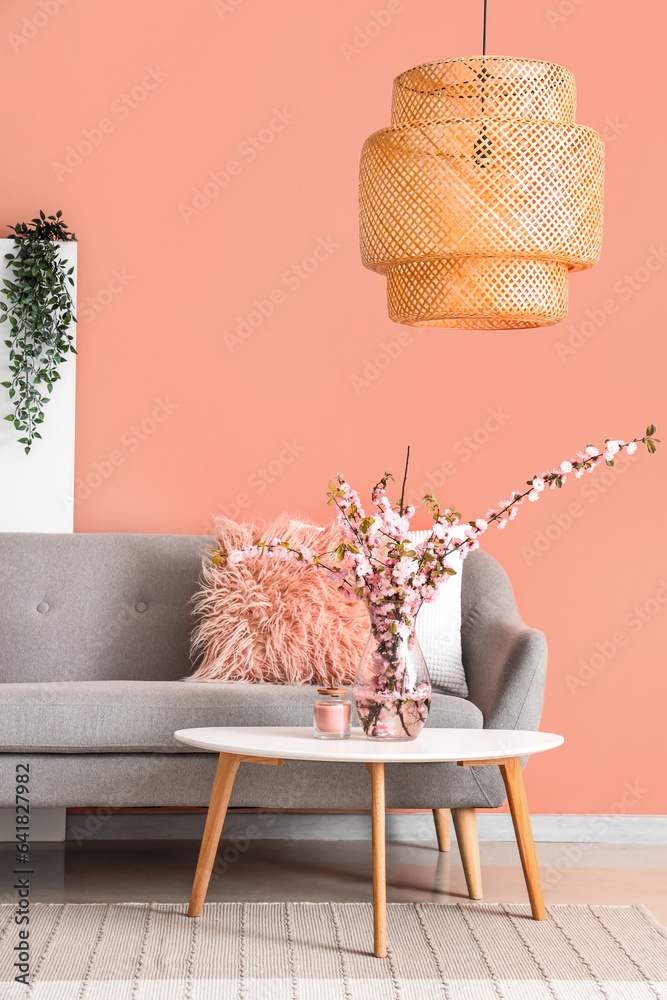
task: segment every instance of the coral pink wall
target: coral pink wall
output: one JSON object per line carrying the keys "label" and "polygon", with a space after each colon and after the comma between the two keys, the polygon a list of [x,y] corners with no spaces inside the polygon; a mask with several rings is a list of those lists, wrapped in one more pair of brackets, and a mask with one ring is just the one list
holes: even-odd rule
{"label": "coral pink wall", "polygon": [[[305,0],[197,0],[166,3],[155,0],[5,0],[0,14],[3,86],[2,219],[9,223],[60,207],[80,239],[76,531],[202,532],[222,507],[253,518],[289,508],[323,518],[326,481],[339,470],[368,486],[386,469],[400,470],[407,442],[413,447],[412,486],[423,484],[473,517],[549,463],[560,461],[585,443],[640,434],[651,419],[667,438],[664,380],[665,199],[664,54],[667,8],[657,0],[490,0],[489,52],[556,60],[574,70],[579,88],[578,120],[603,132],[608,140],[606,231],[602,262],[594,271],[572,276],[570,316],[557,328],[504,334],[413,331],[395,326],[386,317],[383,280],[361,268],[357,251],[357,160],[364,136],[387,123],[393,75],[421,61],[480,52],[482,0],[342,0],[327,4]],[[642,454],[624,466],[551,494],[485,543],[510,573],[525,620],[546,630],[550,645],[550,673],[543,727],[566,734],[566,747],[532,763],[527,776],[534,811],[666,813],[665,748],[667,569],[663,515],[667,456]],[[242,319],[261,309],[250,335],[233,343]]]}

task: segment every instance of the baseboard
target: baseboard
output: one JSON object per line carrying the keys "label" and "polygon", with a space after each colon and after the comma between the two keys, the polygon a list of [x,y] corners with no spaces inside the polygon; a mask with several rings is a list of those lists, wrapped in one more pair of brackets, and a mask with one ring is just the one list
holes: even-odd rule
{"label": "baseboard", "polygon": [[[663,844],[667,844],[667,815],[610,815],[598,814],[582,815],[560,814],[537,814],[530,817],[535,842],[556,843]],[[509,814],[499,813],[479,813],[478,824],[480,840],[497,842],[514,841],[514,832]]]}
{"label": "baseboard", "polygon": [[[222,837],[232,840],[365,840],[371,838],[370,813],[348,813],[302,812],[232,809],[226,818]],[[201,838],[205,821],[205,812],[148,810],[144,811],[122,812],[100,809],[87,812],[70,812],[67,816],[67,839],[82,842],[88,840],[185,840]],[[531,819],[536,842],[559,843],[667,844],[667,816],[638,816],[536,814]],[[388,840],[406,842],[432,841],[436,838],[431,811],[419,812],[387,812],[386,831]],[[477,817],[480,841],[507,842],[515,840],[510,815],[503,813],[480,812]]]}

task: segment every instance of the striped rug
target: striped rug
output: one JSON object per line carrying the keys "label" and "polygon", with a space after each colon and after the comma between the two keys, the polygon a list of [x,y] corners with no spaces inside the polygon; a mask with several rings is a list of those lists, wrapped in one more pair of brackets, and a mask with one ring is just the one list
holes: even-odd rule
{"label": "striped rug", "polygon": [[0,997],[4,1000],[258,1000],[667,1000],[667,934],[642,907],[553,905],[548,908],[548,919],[540,924],[532,920],[527,906],[484,904],[391,904],[388,908],[389,956],[381,961],[372,957],[372,910],[370,904],[248,903],[207,903],[202,917],[192,921],[181,904],[33,904],[30,925],[31,985],[13,983],[18,933],[12,904],[0,906]]}

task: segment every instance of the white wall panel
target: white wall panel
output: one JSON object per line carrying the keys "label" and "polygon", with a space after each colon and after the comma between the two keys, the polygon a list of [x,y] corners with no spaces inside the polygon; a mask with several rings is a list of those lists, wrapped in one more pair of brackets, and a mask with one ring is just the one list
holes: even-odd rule
{"label": "white wall panel", "polygon": [[[40,428],[42,440],[37,440],[28,456],[17,440],[18,434],[11,423],[2,418],[12,411],[7,389],[0,386],[0,531],[72,532],[73,528],[73,509],[67,498],[72,496],[74,483],[75,385],[76,356],[68,353],[67,360],[61,367],[61,379],[54,387],[51,398],[45,409],[45,419]],[[8,380],[8,349],[4,343],[9,323],[0,324],[0,382]],[[75,265],[73,296],[76,302],[76,262],[77,244],[73,242],[60,243],[61,252],[69,265]],[[0,289],[3,278],[10,277],[4,254],[13,251],[14,243],[12,239],[0,239]]]}

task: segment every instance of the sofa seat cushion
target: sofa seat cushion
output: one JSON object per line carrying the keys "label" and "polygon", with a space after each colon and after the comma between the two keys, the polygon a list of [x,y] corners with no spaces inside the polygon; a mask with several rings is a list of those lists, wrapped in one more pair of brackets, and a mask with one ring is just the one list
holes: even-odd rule
{"label": "sofa seat cushion", "polygon": [[[157,752],[178,753],[194,751],[173,739],[173,732],[180,729],[213,726],[311,726],[316,687],[234,683],[205,683],[193,684],[176,681],[109,681],[0,684],[0,751],[43,753]],[[462,728],[483,728],[483,715],[470,701],[453,696],[434,694],[428,724],[437,727]]]}

